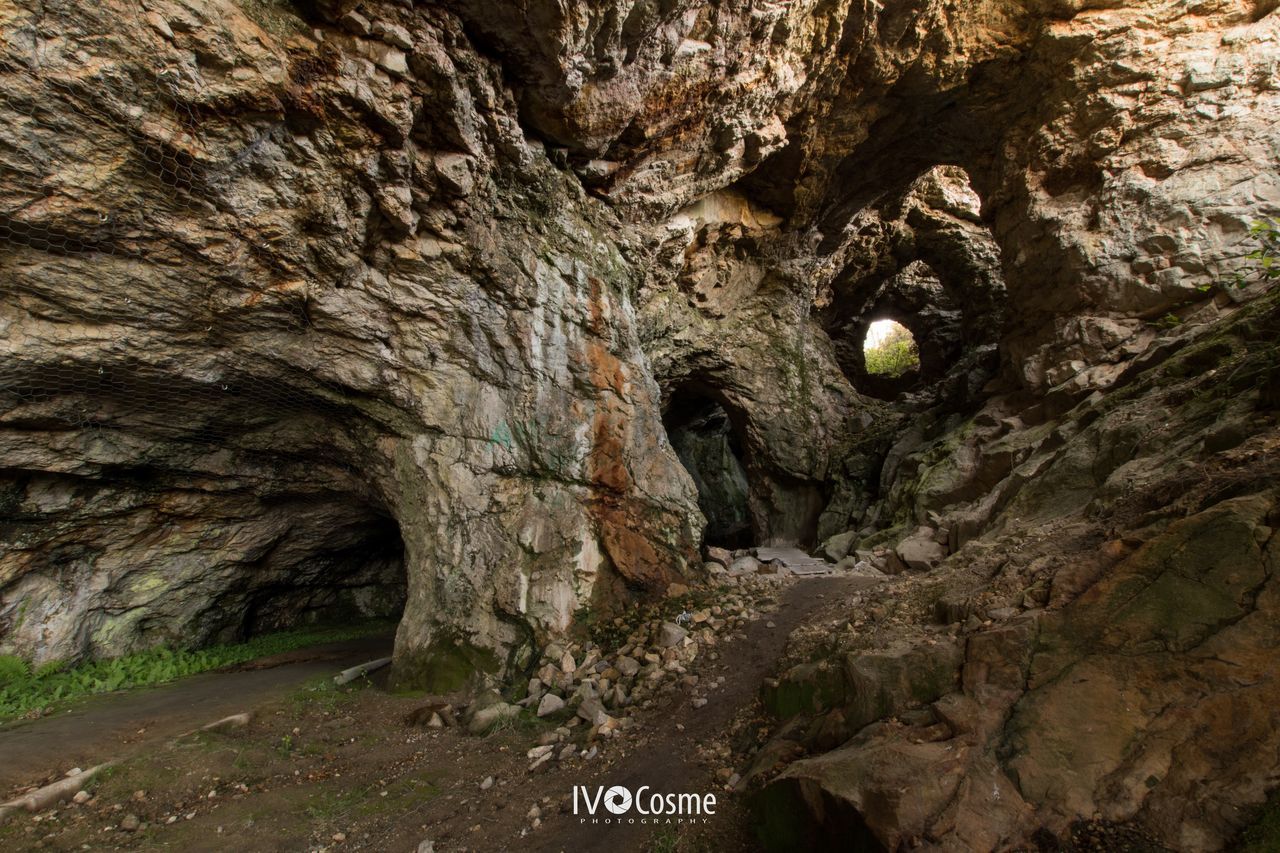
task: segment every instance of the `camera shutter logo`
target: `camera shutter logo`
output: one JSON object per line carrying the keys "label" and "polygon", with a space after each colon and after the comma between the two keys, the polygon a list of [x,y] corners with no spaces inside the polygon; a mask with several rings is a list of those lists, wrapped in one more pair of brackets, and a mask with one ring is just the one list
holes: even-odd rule
{"label": "camera shutter logo", "polygon": [[632,796],[630,792],[627,788],[620,786],[613,786],[608,789],[604,798],[605,806],[612,814],[619,815],[623,814],[630,809],[632,802]]}

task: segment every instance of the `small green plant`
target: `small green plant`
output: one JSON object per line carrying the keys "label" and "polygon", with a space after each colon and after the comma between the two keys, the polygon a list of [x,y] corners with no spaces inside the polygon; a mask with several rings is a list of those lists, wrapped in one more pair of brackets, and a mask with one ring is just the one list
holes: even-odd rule
{"label": "small green plant", "polygon": [[379,620],[339,626],[314,627],[262,635],[242,643],[217,645],[199,649],[180,649],[158,648],[110,659],[89,661],[73,666],[58,662],[46,663],[32,671],[26,661],[14,656],[0,656],[0,721],[29,716],[89,695],[158,684],[179,678],[321,643],[342,641],[391,630],[391,623]]}
{"label": "small green plant", "polygon": [[29,678],[30,670],[26,661],[13,655],[0,655],[0,685],[15,680]]}
{"label": "small green plant", "polygon": [[1247,270],[1238,271],[1224,282],[1225,286],[1239,288],[1257,281],[1273,281],[1280,278],[1280,221],[1271,218],[1253,222],[1249,232],[1256,242],[1258,246],[1243,257],[1253,262]]}
{"label": "small green plant", "polygon": [[679,835],[674,827],[665,827],[654,835],[649,845],[648,849],[649,853],[675,853],[679,847]]}
{"label": "small green plant", "polygon": [[895,378],[917,369],[920,363],[918,347],[911,333],[904,327],[895,323],[875,344],[864,349],[865,363],[867,373]]}

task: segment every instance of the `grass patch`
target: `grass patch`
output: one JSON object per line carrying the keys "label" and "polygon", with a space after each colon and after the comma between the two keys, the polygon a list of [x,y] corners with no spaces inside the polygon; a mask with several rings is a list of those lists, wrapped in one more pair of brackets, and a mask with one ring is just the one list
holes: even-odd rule
{"label": "grass patch", "polygon": [[649,853],[676,853],[679,845],[679,837],[677,831],[671,827],[665,827],[654,835],[647,849]]}
{"label": "grass patch", "polygon": [[393,779],[386,784],[378,784],[322,790],[309,796],[303,811],[310,820],[328,822],[366,818],[380,813],[400,811],[409,806],[416,806],[438,795],[442,789],[428,776]]}
{"label": "grass patch", "polygon": [[0,722],[37,715],[85,696],[160,684],[183,677],[247,662],[255,659],[322,643],[349,640],[389,630],[393,623],[378,620],[341,626],[313,627],[262,635],[242,643],[217,645],[195,650],[159,648],[111,659],[90,661],[69,667],[59,663],[46,664],[33,670],[23,659],[12,656],[0,656]]}
{"label": "grass patch", "polygon": [[[877,321],[868,335],[864,348],[865,367],[868,374],[886,376],[896,378],[918,369],[920,364],[918,347],[910,331],[893,321]],[[874,328],[883,324],[883,329]]]}
{"label": "grass patch", "polygon": [[683,833],[675,826],[663,828],[654,834],[648,845],[644,848],[646,853],[712,853],[716,848],[703,837]]}

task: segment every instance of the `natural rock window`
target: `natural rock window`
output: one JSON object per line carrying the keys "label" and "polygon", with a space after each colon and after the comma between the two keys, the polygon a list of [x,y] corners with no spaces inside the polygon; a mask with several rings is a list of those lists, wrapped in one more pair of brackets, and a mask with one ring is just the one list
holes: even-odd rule
{"label": "natural rock window", "polygon": [[877,320],[869,326],[863,347],[867,374],[895,378],[901,377],[918,370],[920,365],[919,347],[910,331],[904,326],[892,320]]}

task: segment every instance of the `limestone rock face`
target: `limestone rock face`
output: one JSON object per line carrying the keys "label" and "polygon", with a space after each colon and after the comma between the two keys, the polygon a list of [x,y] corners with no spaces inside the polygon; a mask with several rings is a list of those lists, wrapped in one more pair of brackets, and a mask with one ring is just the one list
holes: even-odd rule
{"label": "limestone rock face", "polygon": [[[865,589],[919,594],[866,608],[856,650],[896,662],[882,669],[839,658],[860,686],[893,683],[893,702],[850,700],[824,723],[822,744],[844,748],[790,769],[777,788],[890,846],[949,836],[974,850],[1016,844],[1083,814],[1144,823],[1171,847],[1221,847],[1276,773],[1275,761],[1250,769],[1239,755],[1275,755],[1273,604],[1275,505],[1267,485],[1277,392],[1274,295],[1216,285],[1249,263],[1251,221],[1280,212],[1280,24],[1274,2],[1021,0],[649,3],[156,0],[146,3],[17,0],[0,13],[0,650],[41,661],[219,639],[335,615],[400,615],[393,672],[401,684],[447,688],[530,673],[540,651],[575,619],[698,582],[703,526],[695,483],[671,445],[683,412],[716,410],[716,471],[733,512],[712,518],[759,545],[818,545],[916,567]],[[869,323],[899,316],[917,335],[923,366],[910,388],[869,385],[860,348]],[[1061,718],[1063,684],[1096,684],[1084,706],[1108,725]],[[867,815],[907,781],[922,779],[928,796]],[[1203,534],[1235,567],[1177,556]],[[912,705],[932,704],[901,728],[867,716]]]}
{"label": "limestone rock face", "polygon": [[242,7],[227,1],[189,4],[19,6],[4,16],[3,145],[11,153],[0,189],[5,277],[0,295],[3,401],[0,453],[6,521],[0,554],[2,647],[40,660],[121,651],[165,640],[198,642],[285,623],[313,609],[393,614],[408,596],[397,640],[397,672],[406,678],[449,677],[460,668],[499,671],[535,638],[563,631],[575,610],[621,585],[661,590],[694,566],[700,525],[691,485],[664,438],[655,383],[641,356],[629,294],[638,284],[609,213],[526,137],[498,68],[471,49],[455,16],[366,3],[364,14],[383,24],[369,39],[322,20],[314,27],[287,3]]}
{"label": "limestone rock face", "polygon": [[[1272,290],[1241,310],[1178,330],[1125,370],[1110,391],[1062,390],[1014,414],[1010,398],[995,397],[973,419],[930,440],[902,439],[913,446],[891,474],[888,515],[940,520],[956,553],[873,602],[855,602],[845,650],[809,666],[847,673],[839,690],[826,689],[809,736],[820,755],[791,764],[760,797],[765,820],[818,843],[835,833],[867,833],[886,847],[928,837],[968,850],[1018,846],[1042,829],[1061,838],[1081,816],[1140,829],[1171,849],[1216,850],[1228,847],[1271,795],[1280,689],[1272,664],[1280,650],[1276,616],[1276,531],[1280,524],[1275,449],[1280,446],[1272,384],[1279,368],[1270,330],[1280,317],[1280,292]],[[900,761],[932,780],[907,804],[887,795],[902,778]],[[918,693],[884,667],[885,660],[913,660],[908,672],[933,687]],[[960,637],[963,651],[947,668],[959,679],[928,677],[945,660],[950,637]],[[897,553],[934,545],[921,528],[900,538]]]}

